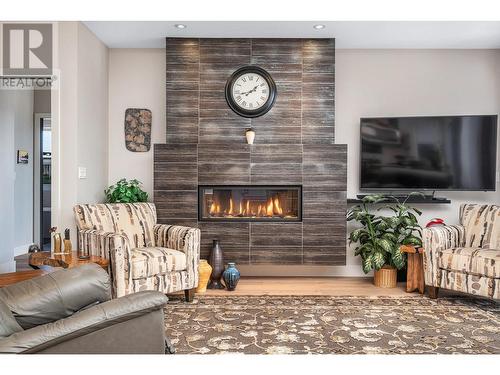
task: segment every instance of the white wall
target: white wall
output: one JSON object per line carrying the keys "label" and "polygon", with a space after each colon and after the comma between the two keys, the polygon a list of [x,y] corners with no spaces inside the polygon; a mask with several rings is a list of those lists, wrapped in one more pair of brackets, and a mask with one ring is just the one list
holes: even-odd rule
{"label": "white wall", "polygon": [[51,213],[51,225],[56,226],[61,230],[72,225],[71,207],[77,202],[77,129],[78,125],[77,118],[77,22],[60,22],[55,24],[54,41],[55,53],[54,66],[58,71],[59,85],[58,90],[53,91],[51,97],[52,119],[52,144]]}
{"label": "white wall", "polygon": [[[500,51],[496,50],[338,50],[336,54],[336,143],[348,143],[348,197],[355,197],[359,192],[359,117],[430,115],[498,114],[500,110]],[[458,208],[462,202],[492,202],[500,203],[500,186],[497,180],[497,192],[441,192],[436,195],[449,197],[453,204],[431,205],[419,205],[423,213],[420,221],[423,226],[430,218],[440,217],[451,223],[458,223]],[[348,249],[347,264],[360,264],[359,258],[353,258],[352,249]],[[500,167],[500,154],[496,168]]]}
{"label": "white wall", "polygon": [[[15,271],[14,257],[16,253],[16,248],[27,250],[27,247],[33,242],[33,90],[10,90],[0,89],[0,129],[2,136],[2,145],[0,157],[0,162],[2,174],[1,178],[0,229],[0,237],[2,241],[0,248],[0,272],[10,272]],[[17,164],[17,150],[24,150],[29,152],[29,164]]]}
{"label": "white wall", "polygon": [[[72,210],[76,203],[98,202],[103,200],[103,191],[107,184],[108,155],[107,144],[108,130],[107,117],[108,49],[80,22],[60,22],[55,25],[56,44],[55,59],[55,67],[60,76],[59,89],[53,92],[52,98],[53,162],[54,177],[52,181],[52,222],[61,231],[71,227],[73,243],[76,239],[74,216]],[[78,179],[78,167],[87,167],[87,179]]]}
{"label": "white wall", "polygon": [[11,101],[8,97],[9,91],[0,91],[0,133],[2,134],[3,142],[2,147],[0,147],[0,170],[2,175],[0,179],[0,213],[0,238],[2,238],[0,245],[0,273],[13,271],[14,263],[14,237],[13,233],[14,227],[14,221],[12,220],[14,213],[14,192],[15,176],[14,125],[14,114],[11,108]]}
{"label": "white wall", "polygon": [[33,149],[33,138],[34,134],[33,125],[33,90],[12,90],[11,93],[16,96],[14,104],[12,108],[15,114],[14,125],[15,130],[14,141],[15,154],[19,150],[23,150],[28,151],[29,158],[27,164],[15,164],[14,205],[14,239],[15,255],[26,252],[29,245],[33,243],[33,162],[34,158]]}
{"label": "white wall", "polygon": [[[494,50],[336,50],[336,143],[348,143],[348,196],[354,197],[358,192],[359,117],[366,116],[448,115],[455,114],[497,114],[500,109],[500,51]],[[147,192],[152,191],[152,153],[135,154],[126,150],[123,138],[123,120],[125,108],[134,106],[150,108],[153,112],[153,128],[152,143],[165,141],[165,55],[163,49],[111,49],[109,70],[109,182],[113,183],[121,177],[137,178],[144,182]],[[353,257],[352,249],[348,249],[347,267],[269,266],[240,266],[244,275],[331,275],[354,276],[363,275],[358,258]],[[452,205],[420,205],[424,212],[421,221],[424,225],[431,217],[443,217],[449,222],[456,222],[460,202],[500,202],[500,187],[497,182],[497,192],[484,193],[478,192],[453,192],[440,194],[452,199]]]}
{"label": "white wall", "polygon": [[110,185],[122,178],[131,179],[135,178],[144,183],[144,189],[152,198],[153,182],[153,146],[149,152],[131,152],[126,149],[124,137],[124,125],[125,109],[130,108],[146,108],[152,111],[152,127],[151,144],[165,142],[166,120],[165,53],[164,49],[111,49],[109,55],[109,162],[108,181]]}
{"label": "white wall", "polygon": [[108,48],[98,39],[82,23],[78,23],[78,67],[77,71],[78,89],[78,114],[77,118],[78,126],[77,140],[78,144],[77,151],[78,165],[87,168],[87,178],[78,180],[78,190],[77,199],[78,203],[91,203],[102,202],[104,198],[104,191],[108,181],[108,54]]}
{"label": "white wall", "polygon": [[[55,22],[53,26],[54,44],[54,69],[59,85],[49,96],[45,94],[38,97],[36,110],[46,112],[47,107],[52,108],[53,154],[52,203],[53,207],[51,221],[61,232],[66,228],[72,228],[72,238],[75,246],[76,234],[73,207],[76,203],[97,202],[104,200],[104,190],[108,182],[108,48],[80,22]],[[33,209],[28,213],[14,205],[16,198],[25,205],[32,204],[33,191],[32,168],[30,174],[31,180],[26,176],[21,176],[25,166],[14,165],[15,146],[30,151],[30,164],[33,156],[32,139],[25,147],[26,139],[19,145],[14,144],[14,115],[9,112],[14,107],[0,97],[0,124],[3,138],[13,139],[0,147],[1,157],[2,177],[0,185],[2,189],[0,228],[0,272],[13,270],[14,247],[29,243],[33,230]],[[22,105],[29,113],[32,137],[33,113],[33,97],[30,106]],[[78,167],[87,167],[87,179],[78,179]],[[19,173],[17,186],[14,180],[16,169]],[[31,235],[27,236],[23,231],[28,231]],[[15,133],[20,140],[22,135]]]}

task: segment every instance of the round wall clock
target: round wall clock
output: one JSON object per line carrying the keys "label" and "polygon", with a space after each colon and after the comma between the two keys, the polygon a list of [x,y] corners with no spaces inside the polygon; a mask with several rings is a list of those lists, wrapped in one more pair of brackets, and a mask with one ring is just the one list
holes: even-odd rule
{"label": "round wall clock", "polygon": [[235,71],[227,81],[225,90],[226,100],[231,109],[240,116],[251,118],[261,116],[268,112],[274,104],[277,94],[276,85],[270,74],[262,68],[255,66],[245,66]]}

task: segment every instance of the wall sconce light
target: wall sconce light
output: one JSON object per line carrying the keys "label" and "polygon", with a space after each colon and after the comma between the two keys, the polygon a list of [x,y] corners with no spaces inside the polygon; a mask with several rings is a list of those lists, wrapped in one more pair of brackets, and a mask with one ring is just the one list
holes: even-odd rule
{"label": "wall sconce light", "polygon": [[247,144],[252,144],[254,143],[255,135],[256,135],[255,131],[251,128],[250,128],[246,130],[245,134],[247,142]]}

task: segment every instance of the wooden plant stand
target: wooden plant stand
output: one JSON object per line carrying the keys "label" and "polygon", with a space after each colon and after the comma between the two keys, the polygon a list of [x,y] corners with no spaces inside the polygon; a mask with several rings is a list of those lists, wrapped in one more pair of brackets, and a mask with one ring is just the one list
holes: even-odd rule
{"label": "wooden plant stand", "polygon": [[423,259],[423,249],[412,246],[404,245],[400,247],[401,252],[407,253],[408,257],[407,272],[407,277],[406,292],[410,293],[418,290],[419,294],[423,294],[425,290],[424,274]]}

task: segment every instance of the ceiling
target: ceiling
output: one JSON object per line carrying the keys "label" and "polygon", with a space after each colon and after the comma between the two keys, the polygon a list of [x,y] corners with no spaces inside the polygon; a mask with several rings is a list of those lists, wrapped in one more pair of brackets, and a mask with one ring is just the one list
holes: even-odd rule
{"label": "ceiling", "polygon": [[[231,21],[227,22],[204,21],[200,22],[166,21],[88,21],[83,23],[101,40],[110,48],[164,48],[164,37],[198,37],[267,38],[271,37],[282,38],[336,38],[336,47],[342,49],[380,49],[384,48],[411,49],[429,48],[458,49],[500,49],[500,22],[494,21],[408,21],[348,21],[308,22],[304,21],[290,22]],[[314,24],[322,24],[326,27],[321,30],[314,30]],[[176,29],[175,24],[186,24],[186,29]]]}

